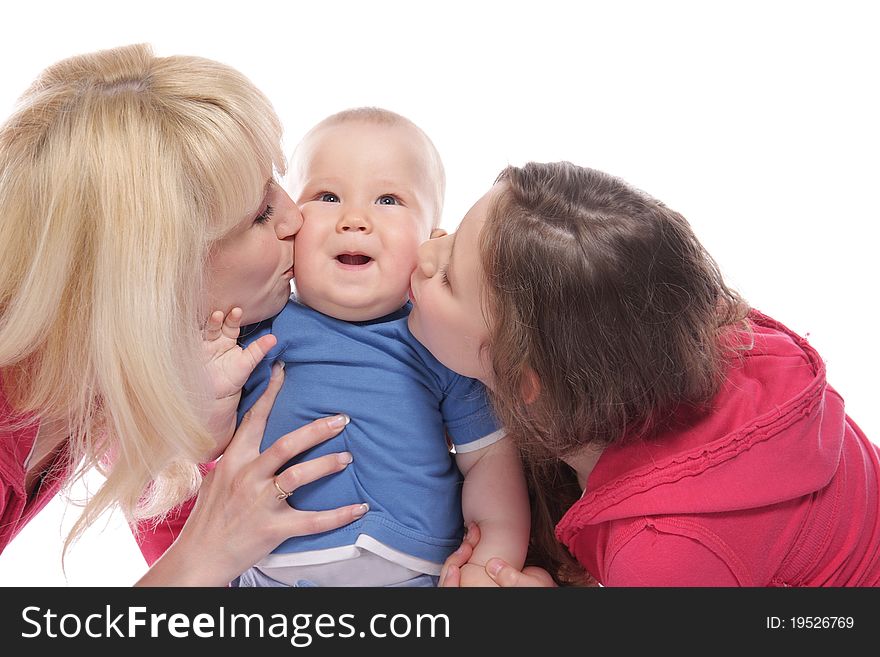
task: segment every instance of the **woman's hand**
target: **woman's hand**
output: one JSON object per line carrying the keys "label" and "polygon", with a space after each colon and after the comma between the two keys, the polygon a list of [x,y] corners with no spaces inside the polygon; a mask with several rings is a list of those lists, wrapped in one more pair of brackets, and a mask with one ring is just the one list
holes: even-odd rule
{"label": "woman's hand", "polygon": [[215,441],[215,449],[204,459],[211,462],[224,451],[235,431],[236,415],[242,387],[256,366],[277,342],[275,335],[267,334],[254,341],[244,350],[238,343],[242,313],[241,308],[235,307],[226,315],[220,310],[213,311],[202,332],[202,342],[203,358],[209,386],[213,400],[208,411],[207,425]]}
{"label": "woman's hand", "polygon": [[258,451],[268,416],[283,381],[283,367],[275,365],[267,389],[246,415],[217,466],[205,477],[192,512],[177,540],[140,581],[139,585],[170,586],[204,586],[225,585],[261,559],[288,537],[319,533],[343,526],[364,515],[368,505],[353,505],[326,511],[302,511],[291,508],[284,499],[279,499],[279,489],[289,491],[345,468],[352,458],[348,453],[330,454],[290,466],[276,477],[274,473],[297,454],[337,434],[349,422],[346,416],[338,416],[317,420],[280,438],[262,454]]}
{"label": "woman's hand", "polygon": [[[490,578],[500,587],[557,587],[556,583],[547,571],[539,567],[529,566],[520,571],[498,558],[491,558],[486,564],[485,569]],[[467,527],[467,532],[461,545],[446,561],[441,571],[439,587],[459,587],[461,582],[461,568],[467,563],[480,539],[479,526],[473,523]]]}

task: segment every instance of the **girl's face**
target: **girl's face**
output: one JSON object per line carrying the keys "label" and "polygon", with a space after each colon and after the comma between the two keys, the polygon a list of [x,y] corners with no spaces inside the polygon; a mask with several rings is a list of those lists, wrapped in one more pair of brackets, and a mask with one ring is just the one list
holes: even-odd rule
{"label": "girl's face", "polygon": [[208,313],[218,309],[226,313],[236,306],[243,310],[242,325],[259,321],[275,315],[283,308],[291,292],[290,282],[293,277],[293,237],[302,225],[302,215],[285,191],[271,180],[258,214],[242,221],[228,234],[214,244],[208,262]]}
{"label": "girl's face", "polygon": [[482,301],[484,278],[479,254],[478,237],[486,219],[487,211],[499,191],[497,184],[469,210],[455,233],[423,243],[419,250],[418,266],[412,275],[410,296],[413,306],[408,322],[411,332],[442,363],[459,374],[480,380],[491,387],[489,352],[487,347],[488,331]]}

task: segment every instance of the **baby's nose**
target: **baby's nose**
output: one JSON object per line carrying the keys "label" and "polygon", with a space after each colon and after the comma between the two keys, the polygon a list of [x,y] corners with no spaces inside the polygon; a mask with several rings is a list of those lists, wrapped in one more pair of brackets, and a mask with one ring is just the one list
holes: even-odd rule
{"label": "baby's nose", "polygon": [[344,232],[352,231],[353,232],[368,232],[369,228],[369,223],[361,213],[353,213],[351,212],[344,215],[339,222],[338,229]]}

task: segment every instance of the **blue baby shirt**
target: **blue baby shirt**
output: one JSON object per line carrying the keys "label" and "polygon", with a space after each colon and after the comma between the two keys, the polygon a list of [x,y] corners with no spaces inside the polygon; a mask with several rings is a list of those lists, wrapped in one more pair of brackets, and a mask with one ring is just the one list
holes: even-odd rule
{"label": "blue baby shirt", "polygon": [[319,313],[291,299],[278,316],[248,328],[241,341],[246,344],[271,331],[279,342],[258,366],[245,385],[239,407],[239,420],[266,388],[273,361],[285,362],[285,381],[272,410],[262,442],[261,451],[283,435],[319,417],[345,412],[352,420],[339,435],[301,454],[287,465],[333,452],[350,451],[354,461],[344,470],[297,489],[287,501],[300,510],[322,510],[366,501],[370,508],[364,517],[346,526],[320,534],[289,538],[272,554],[294,553],[352,545],[362,533],[408,555],[440,564],[462,541],[461,476],[446,443],[446,433],[459,452],[480,448],[501,437],[497,421],[490,410],[482,383],[456,374],[438,362],[410,333],[407,323],[411,303],[388,316],[365,322],[346,322]]}

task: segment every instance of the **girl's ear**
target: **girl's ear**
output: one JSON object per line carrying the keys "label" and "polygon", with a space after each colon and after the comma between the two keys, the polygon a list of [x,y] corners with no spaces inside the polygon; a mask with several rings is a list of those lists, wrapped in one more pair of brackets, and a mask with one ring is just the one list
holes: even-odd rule
{"label": "girl's ear", "polygon": [[430,239],[434,239],[446,236],[448,234],[446,230],[440,228],[436,228],[432,230],[430,235]]}
{"label": "girl's ear", "polygon": [[524,402],[528,405],[536,401],[540,394],[540,382],[535,372],[529,367],[525,367],[520,384],[520,393]]}

